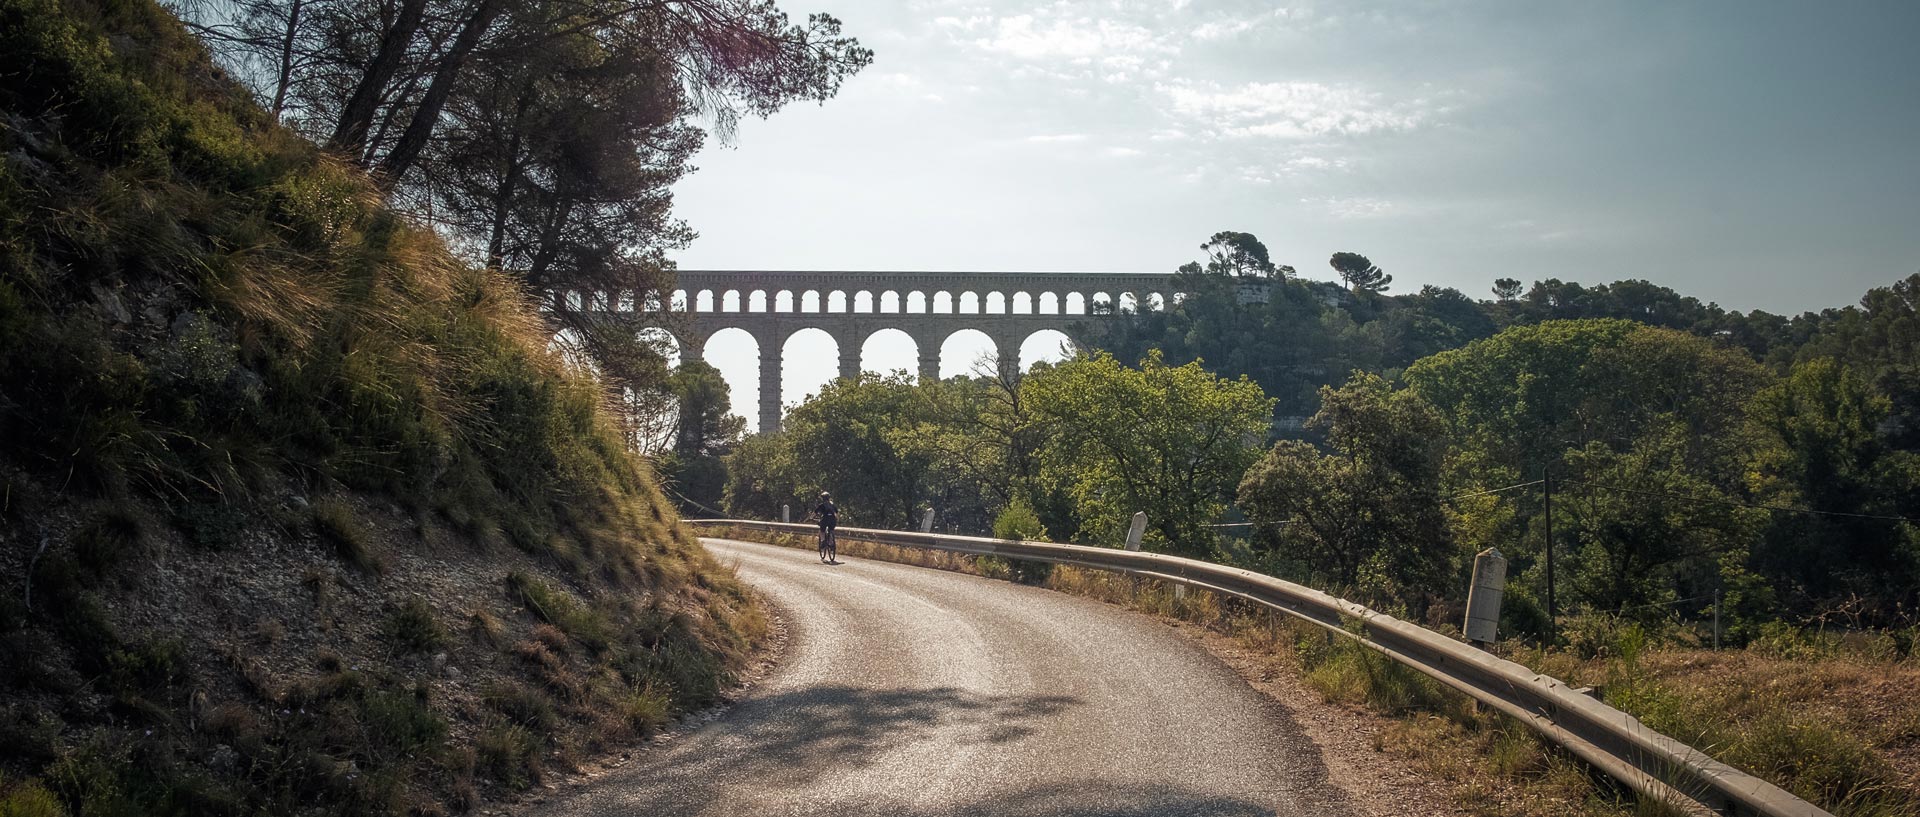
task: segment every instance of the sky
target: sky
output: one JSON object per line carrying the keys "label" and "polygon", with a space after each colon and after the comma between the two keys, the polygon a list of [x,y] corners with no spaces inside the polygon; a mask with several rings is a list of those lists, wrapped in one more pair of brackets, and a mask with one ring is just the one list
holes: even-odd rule
{"label": "sky", "polygon": [[[684,269],[1167,271],[1201,256],[1197,246],[1217,230],[1249,231],[1307,278],[1333,279],[1326,260],[1335,251],[1363,252],[1394,277],[1394,293],[1433,283],[1483,298],[1496,277],[1603,282],[1641,277],[1732,309],[1791,313],[1852,304],[1866,290],[1920,270],[1920,2],[1354,2],[1289,5],[1195,0],[1005,2],[926,0],[781,0],[788,14],[832,13],[877,56],[831,100],[742,121],[729,145],[713,138],[675,191],[677,211],[701,236],[674,257]],[[834,353],[826,340],[798,338],[788,346],[787,402],[796,402],[832,374]],[[752,407],[753,349],[721,336],[706,351],[735,384],[735,406]],[[983,351],[980,339],[948,347],[948,368]]]}

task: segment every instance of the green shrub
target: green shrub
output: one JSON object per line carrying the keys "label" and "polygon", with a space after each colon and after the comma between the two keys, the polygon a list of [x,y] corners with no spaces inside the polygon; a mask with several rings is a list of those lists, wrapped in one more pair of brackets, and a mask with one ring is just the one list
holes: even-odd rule
{"label": "green shrub", "polygon": [[447,641],[447,635],[424,600],[417,596],[412,596],[388,615],[384,630],[388,638],[404,651],[416,653],[428,652],[444,645]]}
{"label": "green shrub", "polygon": [[137,555],[146,537],[144,522],[135,514],[123,508],[113,507],[102,511],[72,534],[72,542],[76,559],[95,577],[107,575],[125,561]]}
{"label": "green shrub", "polygon": [[112,652],[108,659],[109,668],[108,687],[124,700],[145,696],[164,695],[188,681],[189,667],[184,643],[178,640],[164,640],[142,644],[134,644]]}
{"label": "green shrub", "polygon": [[240,546],[249,527],[248,514],[237,505],[226,502],[186,502],[172,509],[173,520],[191,546],[205,551],[230,551]]}
{"label": "green shrub", "polygon": [[516,724],[502,723],[490,727],[481,733],[475,741],[476,766],[478,771],[489,776],[508,789],[523,790],[539,782],[542,776],[539,754],[540,742],[527,728]]}
{"label": "green shrub", "polygon": [[543,735],[550,733],[560,721],[552,698],[542,691],[518,682],[508,681],[489,685],[482,693],[482,699],[485,704],[517,724],[528,728],[535,733]]}
{"label": "green shrub", "polygon": [[56,796],[37,781],[32,779],[13,784],[0,775],[0,817],[66,817],[66,811]]}
{"label": "green shrub", "polygon": [[663,726],[671,719],[672,697],[670,690],[664,689],[659,685],[650,682],[631,690],[622,697],[618,705],[621,718],[631,727],[642,734],[649,734]]}
{"label": "green shrub", "polygon": [[995,538],[1008,540],[1044,542],[1049,541],[1047,531],[1035,511],[1022,499],[1017,498],[996,516],[993,526],[993,534]]}
{"label": "green shrub", "polygon": [[447,735],[447,724],[427,706],[425,687],[410,690],[383,690],[366,694],[361,701],[361,716],[365,724],[369,753],[374,759],[389,763],[420,753],[428,753],[439,748]]}
{"label": "green shrub", "polygon": [[343,499],[333,496],[325,496],[314,500],[311,505],[312,518],[316,529],[324,540],[333,545],[338,556],[356,567],[371,573],[384,573],[384,562],[375,550],[371,534],[358,517],[357,512]]}
{"label": "green shrub", "polygon": [[513,596],[538,618],[558,628],[570,637],[597,652],[606,652],[616,642],[616,629],[606,616],[578,601],[570,594],[554,589],[539,579],[515,570],[507,576],[507,585]]}
{"label": "green shrub", "polygon": [[[996,516],[993,527],[994,538],[1020,541],[1049,542],[1048,533],[1035,511],[1024,499],[1016,498]],[[1043,584],[1050,574],[1053,566],[1049,563],[1008,560],[1007,568],[1013,580],[1026,584]]]}
{"label": "green shrub", "polygon": [[[1353,704],[1363,704],[1383,714],[1396,715],[1411,711],[1444,712],[1453,701],[1437,683],[1414,670],[1398,663],[1348,637],[1338,636],[1309,627],[1298,632],[1294,645],[1304,670],[1304,680],[1329,700]],[[1358,622],[1349,622],[1349,629],[1358,629]]]}

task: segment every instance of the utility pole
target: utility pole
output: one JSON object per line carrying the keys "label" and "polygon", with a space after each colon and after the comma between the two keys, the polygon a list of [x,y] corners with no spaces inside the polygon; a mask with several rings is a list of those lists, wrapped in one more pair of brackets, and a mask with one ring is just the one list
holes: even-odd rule
{"label": "utility pole", "polygon": [[1557,608],[1555,592],[1555,578],[1553,524],[1553,487],[1550,466],[1543,470],[1544,519],[1547,608],[1549,616],[1549,635],[1557,633]]}
{"label": "utility pole", "polygon": [[1717,588],[1713,594],[1712,622],[1713,650],[1718,651],[1721,647],[1721,591]]}

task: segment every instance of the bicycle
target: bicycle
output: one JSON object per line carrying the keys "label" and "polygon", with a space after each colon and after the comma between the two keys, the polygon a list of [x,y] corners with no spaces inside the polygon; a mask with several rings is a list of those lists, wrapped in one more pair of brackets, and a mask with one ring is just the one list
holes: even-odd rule
{"label": "bicycle", "polygon": [[819,550],[822,562],[828,564],[837,564],[837,543],[833,527],[823,527],[819,545]]}

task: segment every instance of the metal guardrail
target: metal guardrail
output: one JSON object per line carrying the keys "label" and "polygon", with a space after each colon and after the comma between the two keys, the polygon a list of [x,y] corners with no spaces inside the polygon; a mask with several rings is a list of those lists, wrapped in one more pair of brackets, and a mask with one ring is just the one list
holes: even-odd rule
{"label": "metal guardrail", "polygon": [[[1262,604],[1345,636],[1527,724],[1550,741],[1645,796],[1689,811],[1760,817],[1833,817],[1829,813],[1772,784],[1716,760],[1694,748],[1643,725],[1637,718],[1568,687],[1565,683],[1424,628],[1310,588],[1254,572],[1175,556],[1095,547],[1024,542],[965,536],[841,527],[837,533],[844,538],[898,546],[1053,563],[1134,574],[1205,589]],[[719,519],[686,520],[691,525],[817,536],[816,525]]]}

